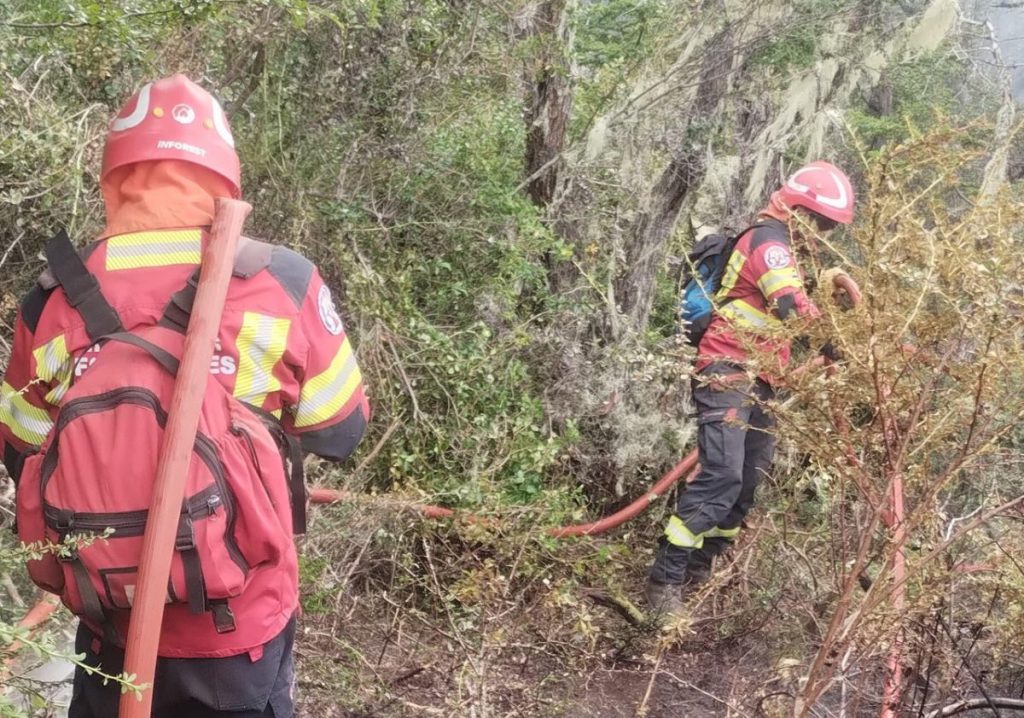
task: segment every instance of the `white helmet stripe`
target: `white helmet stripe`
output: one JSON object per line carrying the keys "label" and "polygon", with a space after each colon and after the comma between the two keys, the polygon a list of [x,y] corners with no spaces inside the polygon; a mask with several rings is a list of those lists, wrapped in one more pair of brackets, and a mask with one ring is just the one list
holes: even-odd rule
{"label": "white helmet stripe", "polygon": [[133,128],[142,122],[146,115],[149,109],[150,99],[150,91],[152,83],[148,83],[140,89],[135,109],[129,117],[117,118],[111,123],[111,131],[122,131]]}
{"label": "white helmet stripe", "polygon": [[222,108],[216,98],[211,98],[213,107],[213,124],[218,134],[224,142],[228,144],[232,149],[235,145],[232,134],[227,124]]}
{"label": "white helmet stripe", "polygon": [[[816,193],[816,200],[825,205],[837,209],[846,209],[849,205],[849,198],[846,192],[844,184],[838,175],[833,171],[829,170],[829,173],[832,177],[838,190],[839,198],[832,198]],[[818,168],[806,168],[797,172],[789,179],[787,183],[790,188],[801,193],[807,193],[811,191],[810,187],[801,183],[797,182],[797,178],[804,172],[811,171]]]}

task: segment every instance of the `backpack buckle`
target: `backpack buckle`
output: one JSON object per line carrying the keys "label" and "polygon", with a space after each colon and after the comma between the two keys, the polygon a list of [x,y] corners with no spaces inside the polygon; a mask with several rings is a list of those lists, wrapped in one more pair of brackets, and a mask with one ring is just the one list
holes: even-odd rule
{"label": "backpack buckle", "polygon": [[209,609],[212,615],[215,629],[218,634],[230,633],[236,630],[235,618],[233,613],[230,608],[226,599],[222,599],[209,602]]}
{"label": "backpack buckle", "polygon": [[54,528],[62,537],[68,533],[73,529],[75,516],[74,512],[66,509],[59,510],[54,521]]}

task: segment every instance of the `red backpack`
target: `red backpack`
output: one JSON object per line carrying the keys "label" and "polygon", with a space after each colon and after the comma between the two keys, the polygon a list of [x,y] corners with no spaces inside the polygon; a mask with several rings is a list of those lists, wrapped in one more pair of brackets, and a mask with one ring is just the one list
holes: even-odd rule
{"label": "red backpack", "polygon": [[[199,270],[169,303],[160,324],[127,333],[63,232],[46,248],[50,270],[84,320],[90,339],[103,345],[94,363],[66,392],[54,426],[38,453],[25,459],[17,492],[17,526],[22,541],[62,544],[62,548],[28,564],[29,574],[37,585],[60,596],[66,606],[120,644],[110,613],[131,608],[158,457]],[[213,376],[208,376],[198,433],[194,444],[167,590],[169,603],[187,604],[193,615],[209,611],[217,634],[237,630],[230,603],[245,592],[255,568],[285,564],[281,557],[292,550],[293,531],[304,532],[305,494],[297,443],[285,434],[273,417],[240,402]],[[265,244],[250,242],[239,256],[239,263],[250,262]]]}

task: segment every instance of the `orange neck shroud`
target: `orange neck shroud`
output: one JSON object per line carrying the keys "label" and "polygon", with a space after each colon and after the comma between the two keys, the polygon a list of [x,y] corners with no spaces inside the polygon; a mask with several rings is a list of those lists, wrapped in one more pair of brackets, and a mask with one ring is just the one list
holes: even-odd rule
{"label": "orange neck shroud", "polygon": [[106,208],[107,223],[100,238],[140,231],[206,226],[211,225],[214,215],[214,201],[216,197],[232,197],[231,185],[217,174],[191,163],[173,160],[160,160],[136,163],[112,170],[103,181],[101,186]]}

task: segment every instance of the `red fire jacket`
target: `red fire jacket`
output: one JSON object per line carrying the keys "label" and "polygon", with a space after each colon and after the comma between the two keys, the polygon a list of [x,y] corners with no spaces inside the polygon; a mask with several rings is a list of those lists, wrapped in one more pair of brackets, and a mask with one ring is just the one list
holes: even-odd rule
{"label": "red fire jacket", "polygon": [[818,317],[820,312],[805,292],[803,275],[793,254],[786,225],[775,219],[763,218],[756,226],[742,235],[736,245],[728,263],[721,287],[715,298],[717,310],[699,345],[696,367],[699,371],[715,361],[726,361],[743,365],[753,352],[762,357],[775,357],[775,362],[760,375],[772,384],[786,367],[790,358],[790,342],[772,334],[781,327],[781,322],[793,316]]}

